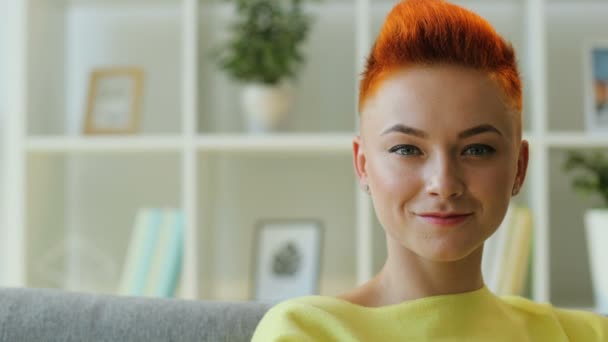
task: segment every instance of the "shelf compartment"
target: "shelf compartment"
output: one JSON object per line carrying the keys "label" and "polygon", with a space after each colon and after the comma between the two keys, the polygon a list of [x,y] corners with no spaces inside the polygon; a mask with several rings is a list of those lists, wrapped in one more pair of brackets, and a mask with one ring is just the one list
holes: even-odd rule
{"label": "shelf compartment", "polygon": [[[305,9],[315,17],[307,40],[302,46],[305,62],[299,70],[297,81],[293,82],[294,99],[292,107],[280,130],[287,132],[349,132],[354,130],[357,116],[356,99],[358,84],[356,60],[355,23],[355,4],[351,1],[325,1],[317,4],[306,4]],[[232,4],[217,0],[202,2],[201,7],[199,41],[199,100],[198,130],[202,133],[234,133],[246,131],[244,117],[240,105],[241,83],[233,80],[217,67],[209,55],[209,50],[230,38],[228,27],[235,17]]]}
{"label": "shelf compartment", "polygon": [[253,284],[253,253],[256,222],[268,219],[315,219],[321,222],[323,230],[320,275],[320,293],[329,295],[347,291],[355,286],[356,278],[356,186],[351,156],[305,156],[288,154],[227,156],[214,153],[199,153],[198,161],[199,243],[200,297],[204,299],[231,300],[248,300]]}
{"label": "shelf compartment", "polygon": [[[577,193],[572,186],[572,178],[576,173],[564,173],[562,166],[566,158],[566,151],[572,148],[551,148],[549,152],[549,164],[550,170],[555,170],[549,174],[549,193],[550,253],[551,301],[554,305],[568,307],[573,306],[588,307],[593,305],[592,293],[584,219],[584,213],[587,209],[599,206],[601,202],[599,198],[586,198]],[[588,151],[591,149],[582,147],[575,150]]]}
{"label": "shelf compartment", "polygon": [[606,18],[608,14],[608,4],[604,1],[550,1],[546,9],[547,54],[547,80],[548,128],[552,131],[584,131],[586,126],[584,95],[585,90],[584,81],[584,56],[587,43],[597,40],[606,40]]}
{"label": "shelf compartment", "polygon": [[27,207],[25,243],[26,253],[26,286],[55,288],[79,291],[116,294],[117,289],[137,211],[141,208],[176,208],[180,206],[180,158],[178,153],[159,153],[154,155],[138,156],[83,156],[70,154],[60,155],[37,154],[28,156],[26,203]]}
{"label": "shelf compartment", "polygon": [[27,132],[32,135],[74,135],[82,132],[88,98],[89,76],[92,70],[100,68],[123,67],[138,67],[144,70],[144,76],[140,131],[148,133],[177,133],[181,131],[181,75],[182,56],[181,21],[181,1],[147,3],[141,1],[124,3],[116,1],[70,1],[57,3],[53,1],[32,1],[28,29],[24,38],[28,43],[28,78],[26,83],[27,105]]}

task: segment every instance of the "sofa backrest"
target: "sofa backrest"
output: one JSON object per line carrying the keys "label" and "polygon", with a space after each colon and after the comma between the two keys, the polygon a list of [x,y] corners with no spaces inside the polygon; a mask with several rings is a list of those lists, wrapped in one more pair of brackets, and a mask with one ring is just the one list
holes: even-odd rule
{"label": "sofa backrest", "polygon": [[5,342],[35,341],[39,342],[50,341],[127,341],[131,342],[174,341],[228,341],[232,342],[249,341],[257,324],[271,305],[251,302],[194,301],[188,300],[117,296],[71,292],[47,289],[9,288],[0,288],[0,341]]}

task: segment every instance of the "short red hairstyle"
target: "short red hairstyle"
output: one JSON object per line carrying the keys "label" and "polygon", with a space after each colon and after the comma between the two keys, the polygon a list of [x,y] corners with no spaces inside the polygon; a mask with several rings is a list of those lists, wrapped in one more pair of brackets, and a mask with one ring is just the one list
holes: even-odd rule
{"label": "short red hairstyle", "polygon": [[[359,112],[361,113],[366,100],[374,94],[382,80],[398,69],[410,66],[419,65],[452,64],[487,71],[492,78],[496,80],[503,90],[508,104],[520,114],[522,110],[522,87],[513,46],[504,40],[485,19],[468,10],[442,0],[402,0],[389,13],[367,60],[360,85],[359,100]],[[521,129],[521,115],[519,115],[519,125]]]}

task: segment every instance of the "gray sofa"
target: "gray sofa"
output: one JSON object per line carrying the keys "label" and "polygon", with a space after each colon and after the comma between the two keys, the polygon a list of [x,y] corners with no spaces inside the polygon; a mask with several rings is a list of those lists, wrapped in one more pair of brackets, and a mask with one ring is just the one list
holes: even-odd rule
{"label": "gray sofa", "polygon": [[249,341],[258,322],[271,305],[262,303],[244,302],[197,301],[135,297],[127,297],[71,292],[46,289],[0,288],[0,342],[87,341],[126,341],[133,342],[144,341],[148,342],[157,341],[228,341],[232,342]]}

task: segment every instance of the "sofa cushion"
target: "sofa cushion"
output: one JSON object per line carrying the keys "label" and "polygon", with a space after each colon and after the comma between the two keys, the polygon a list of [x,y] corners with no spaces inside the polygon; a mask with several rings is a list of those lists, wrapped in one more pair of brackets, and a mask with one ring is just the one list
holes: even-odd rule
{"label": "sofa cushion", "polygon": [[0,341],[128,341],[133,342],[142,341],[249,341],[258,322],[271,305],[251,302],[195,301],[188,300],[130,297],[71,292],[47,289],[15,288],[0,288]]}

